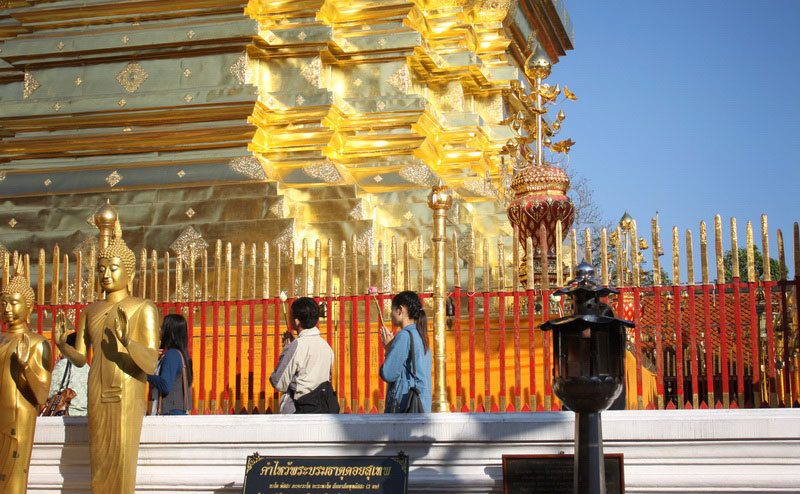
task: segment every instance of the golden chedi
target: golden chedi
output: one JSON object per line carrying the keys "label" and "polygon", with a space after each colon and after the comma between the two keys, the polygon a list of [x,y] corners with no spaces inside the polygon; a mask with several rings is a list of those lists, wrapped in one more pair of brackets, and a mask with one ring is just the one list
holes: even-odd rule
{"label": "golden chedi", "polygon": [[[34,305],[34,293],[28,281],[23,274],[18,272],[0,294],[6,331],[0,335],[0,415],[0,491],[4,494],[23,494],[27,491],[28,474],[37,416],[39,407],[45,403],[50,386],[52,362],[50,345],[44,337],[29,330],[28,321]],[[17,262],[18,270],[22,263]]]}
{"label": "golden chedi", "polygon": [[117,221],[115,232],[111,235],[108,245],[102,247],[98,255],[98,273],[105,298],[86,307],[79,316],[75,349],[66,344],[66,321],[62,312],[58,314],[56,328],[56,343],[63,354],[78,366],[86,365],[88,344],[94,347],[88,385],[88,419],[92,493],[134,494],[135,489],[137,460],[142,423],[146,405],[146,375],[154,373],[157,361],[160,336],[158,310],[151,301],[130,295],[136,264],[134,255],[121,238],[121,231]]}

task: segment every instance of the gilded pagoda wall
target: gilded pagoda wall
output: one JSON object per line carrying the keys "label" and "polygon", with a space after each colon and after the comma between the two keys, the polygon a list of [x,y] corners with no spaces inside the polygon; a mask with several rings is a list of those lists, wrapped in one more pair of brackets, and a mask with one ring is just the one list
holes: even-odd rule
{"label": "gilded pagoda wall", "polygon": [[348,1],[149,1],[111,2],[106,0],[39,2],[13,1],[0,14],[0,180],[2,242],[9,250],[48,247],[62,239],[71,250],[92,236],[92,227],[84,221],[105,196],[117,205],[132,246],[165,249],[190,229],[202,240],[274,241],[313,236],[350,240],[355,236],[364,244],[393,235],[407,241],[429,238],[430,213],[424,206],[424,190],[441,180],[455,189],[458,201],[450,216],[458,232],[496,230],[507,223],[498,190],[504,177],[499,163],[505,142],[517,135],[507,120],[505,94],[524,80],[519,68],[538,38],[554,61],[572,47],[571,27],[562,4],[548,0],[452,2]]}

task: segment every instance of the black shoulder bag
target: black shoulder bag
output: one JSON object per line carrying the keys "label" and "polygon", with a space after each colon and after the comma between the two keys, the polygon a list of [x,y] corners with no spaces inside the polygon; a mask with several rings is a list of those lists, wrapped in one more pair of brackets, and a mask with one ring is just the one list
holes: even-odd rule
{"label": "black shoulder bag", "polygon": [[413,334],[410,334],[410,354],[412,370],[411,378],[412,378],[414,385],[409,389],[408,398],[405,408],[401,410],[397,401],[394,402],[390,411],[392,413],[424,413],[424,409],[421,400],[420,391],[416,386],[416,371],[414,345],[414,338]]}

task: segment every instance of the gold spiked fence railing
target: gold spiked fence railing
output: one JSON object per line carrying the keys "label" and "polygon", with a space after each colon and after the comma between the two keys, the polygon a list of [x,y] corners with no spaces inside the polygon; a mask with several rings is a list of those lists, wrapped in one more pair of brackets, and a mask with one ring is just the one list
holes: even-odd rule
{"label": "gold spiked fence railing", "polygon": [[[634,221],[627,230],[569,232],[566,243],[555,246],[555,257],[536,254],[527,267],[528,288],[521,286],[519,269],[523,248],[516,231],[513,238],[478,239],[471,233],[447,238],[447,399],[451,411],[511,411],[560,409],[550,389],[552,360],[550,335],[536,329],[541,322],[571,311],[567,301],[553,296],[555,289],[568,281],[580,258],[594,261],[602,284],[616,287],[621,293],[606,300],[619,317],[633,320],[637,327],[630,332],[626,368],[626,407],[651,408],[797,406],[800,389],[797,293],[800,268],[800,235],[796,222],[793,229],[794,278],[789,278],[782,230],[776,232],[778,263],[770,262],[770,236],[766,215],[761,218],[761,250],[757,248],[751,223],[747,222],[745,246],[740,251],[735,218],[730,221],[729,249],[724,248],[721,217],[714,217],[713,257],[716,279],[711,281],[708,234],[705,222],[699,226],[700,276],[696,281],[693,231],[686,230],[682,248],[680,231],[672,229],[672,280],[663,279],[661,235],[655,218],[651,224],[651,246],[639,235]],[[181,313],[190,321],[190,352],[194,362],[193,404],[195,413],[277,413],[278,395],[267,380],[277,362],[286,325],[279,295],[315,297],[324,309],[319,328],[337,355],[332,376],[344,411],[354,413],[382,412],[385,388],[377,373],[384,356],[377,329],[381,318],[386,319],[392,295],[407,289],[419,292],[430,309],[433,256],[419,243],[391,241],[363,246],[355,240],[341,243],[304,239],[280,249],[266,242],[234,245],[220,241],[210,250],[175,253],[141,250],[133,295],[153,299],[164,313]],[[37,296],[30,327],[51,338],[55,311],[64,310],[73,324],[82,308],[99,297],[95,255],[67,254],[54,247],[52,253],[0,253],[3,287],[8,283],[11,259],[19,255]],[[652,251],[649,270],[644,267],[643,247]],[[533,238],[524,241],[532,253]],[[374,284],[378,295],[367,294]]]}

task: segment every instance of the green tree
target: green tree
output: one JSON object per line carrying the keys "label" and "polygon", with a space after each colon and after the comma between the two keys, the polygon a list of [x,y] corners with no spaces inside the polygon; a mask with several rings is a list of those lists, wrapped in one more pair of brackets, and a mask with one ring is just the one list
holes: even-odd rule
{"label": "green tree", "polygon": [[[756,280],[748,280],[747,257],[747,249],[740,247],[738,250],[740,278],[743,281],[759,281],[763,280],[763,257],[757,246],[754,246],[754,263]],[[733,276],[732,271],[732,250],[730,249],[725,252],[723,261],[724,265],[724,270],[726,281],[732,280]],[[778,260],[771,257],[769,261],[771,276],[772,281],[780,278],[780,265]]]}

